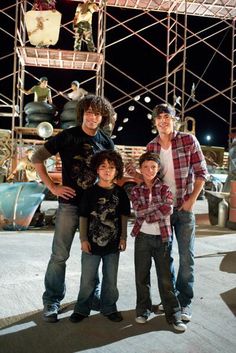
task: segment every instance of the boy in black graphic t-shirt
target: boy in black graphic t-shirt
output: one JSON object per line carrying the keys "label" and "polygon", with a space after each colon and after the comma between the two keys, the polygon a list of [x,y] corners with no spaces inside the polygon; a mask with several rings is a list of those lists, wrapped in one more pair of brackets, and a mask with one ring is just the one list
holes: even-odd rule
{"label": "boy in black graphic t-shirt", "polygon": [[81,321],[89,315],[92,308],[92,300],[95,288],[97,274],[100,263],[102,261],[102,270],[103,276],[101,288],[100,303],[100,310],[102,314],[112,321],[118,322],[122,320],[121,313],[117,311],[116,303],[118,299],[117,276],[120,251],[126,250],[127,224],[127,217],[130,213],[130,202],[127,195],[123,189],[114,183],[114,179],[121,178],[123,174],[123,164],[121,156],[116,151],[103,151],[94,155],[91,160],[91,166],[98,176],[98,180],[96,184],[90,188],[84,191],[82,199],[79,209],[80,213],[80,235],[82,254],[82,269],[79,295],[73,313],[69,319],[73,322],[77,322]]}
{"label": "boy in black graphic t-shirt", "polygon": [[[78,102],[78,111],[77,116],[78,122],[78,126],[65,130],[48,140],[44,145],[36,151],[32,158],[36,170],[42,181],[53,194],[58,196],[59,204],[57,215],[51,256],[45,276],[45,291],[43,295],[44,313],[44,320],[48,322],[58,322],[57,317],[61,302],[65,296],[65,278],[66,262],[70,254],[70,250],[74,236],[79,224],[79,220],[78,205],[80,204],[82,191],[93,184],[96,177],[89,166],[92,155],[100,151],[109,149],[114,149],[114,145],[112,141],[101,129],[112,121],[114,114],[114,110],[109,102],[104,98],[93,95],[86,95],[83,99]],[[62,185],[55,184],[50,178],[45,167],[45,160],[55,154],[59,153],[62,164]]]}

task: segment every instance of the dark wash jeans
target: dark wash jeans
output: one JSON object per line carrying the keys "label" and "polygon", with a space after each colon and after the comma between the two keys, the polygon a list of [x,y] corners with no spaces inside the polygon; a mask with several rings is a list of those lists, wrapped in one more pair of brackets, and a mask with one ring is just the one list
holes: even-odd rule
{"label": "dark wash jeans", "polygon": [[185,307],[191,304],[192,299],[194,295],[193,289],[194,281],[194,254],[195,232],[195,217],[193,212],[174,209],[174,211],[171,217],[171,222],[177,242],[178,246],[179,258],[179,264],[177,277],[175,282],[175,278],[174,263],[172,258],[171,268],[172,274],[175,284],[178,297],[181,307]]}
{"label": "dark wash jeans", "polygon": [[135,268],[136,290],[137,297],[136,306],[136,315],[148,317],[152,310],[150,277],[150,273],[153,257],[155,265],[158,282],[159,291],[162,303],[164,307],[167,322],[171,323],[176,320],[181,319],[181,309],[176,295],[171,272],[171,264],[172,260],[170,255],[172,246],[172,243],[162,243],[161,236],[155,235],[151,235],[140,232],[135,239]]}

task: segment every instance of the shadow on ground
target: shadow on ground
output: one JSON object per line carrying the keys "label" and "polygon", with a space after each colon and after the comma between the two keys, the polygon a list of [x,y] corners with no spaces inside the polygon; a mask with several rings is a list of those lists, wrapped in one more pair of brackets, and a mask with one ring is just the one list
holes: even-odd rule
{"label": "shadow on ground", "polygon": [[135,313],[134,310],[131,310],[122,312],[124,320],[118,323],[113,323],[99,313],[91,316],[80,323],[74,324],[69,321],[68,318],[72,311],[72,306],[67,306],[61,315],[58,323],[51,324],[42,321],[42,311],[34,313],[25,314],[24,318],[19,316],[2,320],[1,326],[4,327],[0,332],[0,351],[7,353],[65,353],[63,352],[72,353],[105,346],[125,339],[129,337],[145,334],[149,332],[162,331],[173,331],[172,326],[167,324],[164,315],[154,316],[148,323],[148,325],[141,325],[134,322]]}
{"label": "shadow on ground", "polygon": [[[200,256],[196,256],[195,259],[200,258],[219,257],[223,257],[219,267],[219,270],[223,272],[236,274],[236,251],[232,251],[230,252],[220,252],[202,255]],[[236,287],[225,292],[220,294],[221,297],[232,313],[236,316]]]}

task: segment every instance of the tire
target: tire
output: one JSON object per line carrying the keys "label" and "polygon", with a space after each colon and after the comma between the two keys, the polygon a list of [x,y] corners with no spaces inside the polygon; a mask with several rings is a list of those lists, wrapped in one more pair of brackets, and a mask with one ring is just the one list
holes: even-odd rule
{"label": "tire", "polygon": [[39,124],[39,122],[27,122],[25,125],[25,127],[32,128],[37,128],[37,127]]}
{"label": "tire", "polygon": [[77,107],[78,101],[69,101],[66,103],[65,104],[63,109],[65,110],[69,109],[73,109],[77,110]]}
{"label": "tire", "polygon": [[76,125],[75,121],[65,121],[67,122],[62,122],[61,124],[61,128],[64,129],[70,128],[71,127],[75,127]]}
{"label": "tire", "polygon": [[77,114],[76,110],[72,109],[67,109],[62,112],[60,116],[60,120],[64,122],[69,121],[76,121],[77,119]]}
{"label": "tire", "polygon": [[30,102],[26,104],[24,108],[24,112],[27,114],[36,113],[49,113],[53,115],[54,115],[56,111],[56,107],[53,105],[43,102]]}
{"label": "tire", "polygon": [[53,115],[44,113],[32,113],[26,116],[26,121],[29,122],[39,122],[37,123],[45,121],[48,122],[52,122],[54,117]]}

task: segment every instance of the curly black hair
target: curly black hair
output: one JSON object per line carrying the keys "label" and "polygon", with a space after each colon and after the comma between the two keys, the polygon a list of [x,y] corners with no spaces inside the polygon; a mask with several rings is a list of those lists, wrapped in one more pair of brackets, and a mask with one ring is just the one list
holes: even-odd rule
{"label": "curly black hair", "polygon": [[88,94],[78,102],[77,107],[77,121],[78,125],[82,126],[83,120],[84,112],[91,108],[94,113],[100,113],[102,116],[102,120],[100,126],[101,130],[102,129],[110,124],[114,124],[114,119],[115,113],[114,109],[109,101],[105,98],[92,94]]}
{"label": "curly black hair", "polygon": [[95,175],[97,174],[97,170],[102,163],[106,160],[110,163],[113,162],[115,166],[117,172],[116,179],[121,179],[123,176],[124,164],[121,155],[117,151],[111,150],[103,150],[105,151],[98,152],[93,155],[90,162],[90,167],[92,171],[93,171]]}

